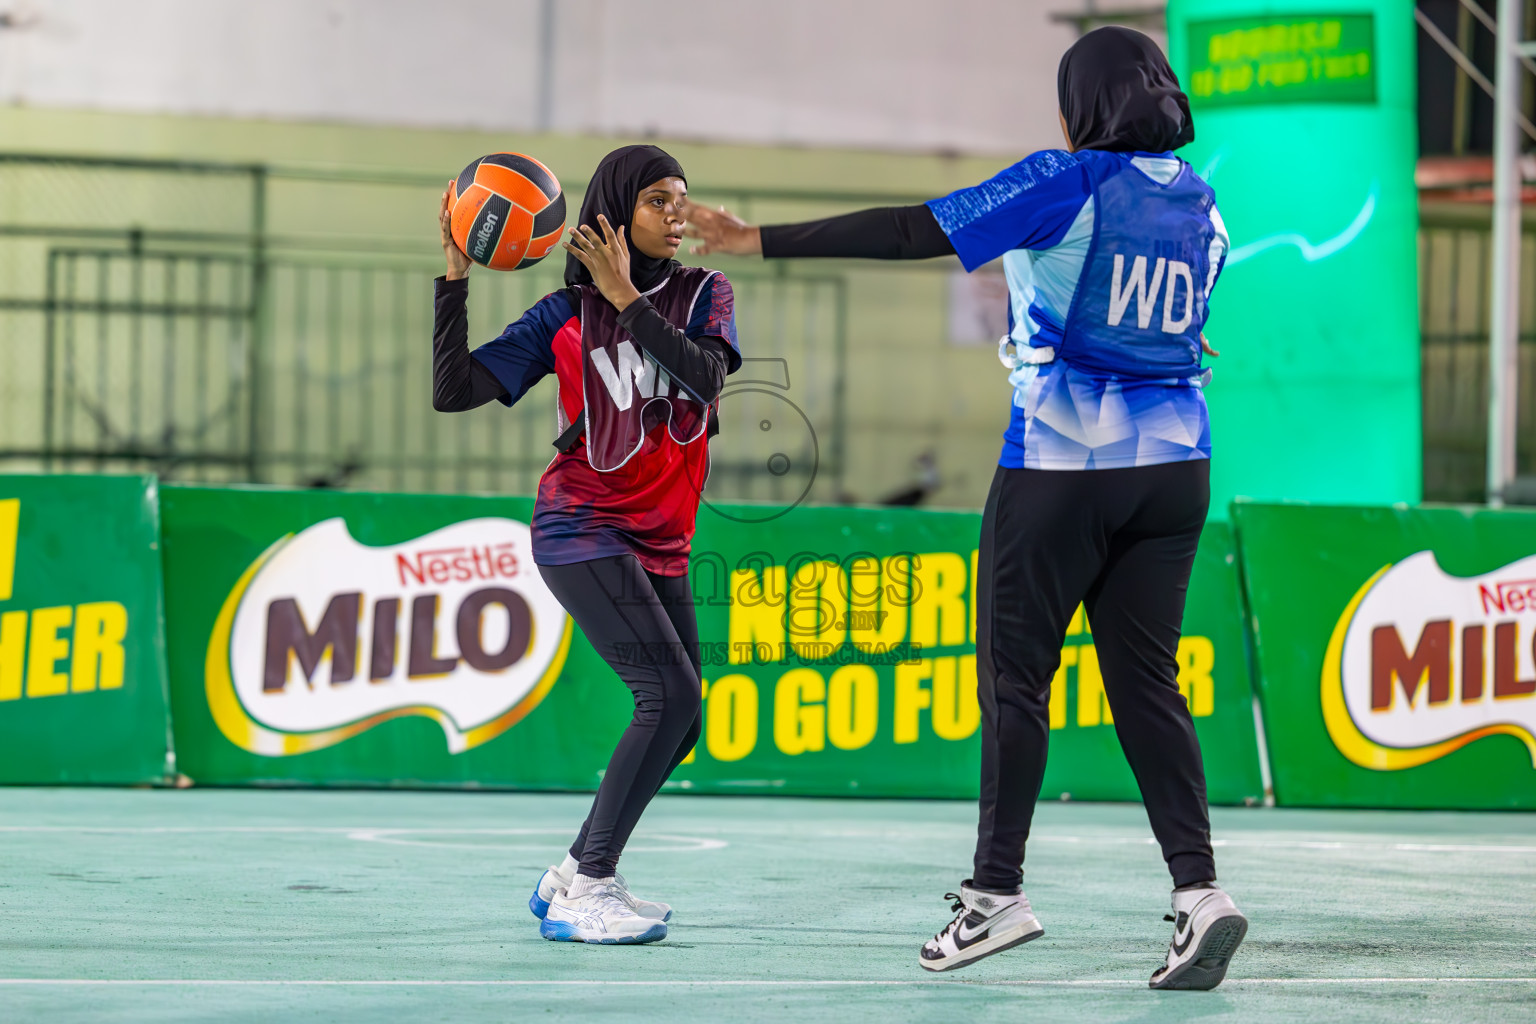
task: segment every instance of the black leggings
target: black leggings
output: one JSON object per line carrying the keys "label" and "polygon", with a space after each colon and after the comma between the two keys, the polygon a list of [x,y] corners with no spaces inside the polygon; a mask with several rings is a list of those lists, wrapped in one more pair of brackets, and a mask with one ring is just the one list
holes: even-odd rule
{"label": "black leggings", "polygon": [[978,695],[983,710],[980,815],[973,881],[980,888],[1012,892],[1021,884],[1025,846],[1044,773],[1049,733],[1049,693],[1067,627],[1080,601],[1086,608],[1116,732],[1140,788],[1150,822],[1176,886],[1215,879],[1202,760],[1190,712],[1176,685],[1176,656],[1189,577],[1209,503],[1209,462],[1197,460],[1145,467],[1076,471],[1051,471],[998,468],[985,509],[979,553],[977,639]]}
{"label": "black leggings", "polygon": [[633,692],[634,715],[615,748],[588,815],[569,853],[580,861],[580,872],[587,877],[612,877],[624,847],[642,813],[674,769],[695,745],[701,730],[701,670],[695,608],[688,577],[658,576],[645,571],[633,554],[557,566],[539,566],[543,579],[601,656]]}

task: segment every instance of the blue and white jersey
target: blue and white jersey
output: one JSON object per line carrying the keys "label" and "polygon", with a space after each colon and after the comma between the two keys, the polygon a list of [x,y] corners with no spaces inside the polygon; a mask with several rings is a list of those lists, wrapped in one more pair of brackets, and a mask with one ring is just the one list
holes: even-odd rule
{"label": "blue and white jersey", "polygon": [[999,348],[1014,389],[1012,413],[1000,461],[1003,467],[1060,470],[1119,468],[1209,458],[1211,451],[1200,342],[1209,297],[1230,245],[1211,190],[1185,162],[1169,154],[1047,150],[1032,155],[985,182],[928,203],[968,271],[1001,256],[1010,292],[1010,333]]}

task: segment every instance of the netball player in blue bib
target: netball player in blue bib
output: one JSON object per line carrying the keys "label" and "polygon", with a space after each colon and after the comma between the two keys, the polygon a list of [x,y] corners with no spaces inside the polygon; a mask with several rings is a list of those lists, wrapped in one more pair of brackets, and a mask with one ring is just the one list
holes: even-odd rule
{"label": "netball player in blue bib", "polygon": [[722,211],[690,209],[691,232],[710,251],[804,258],[821,256],[910,259],[957,255],[969,271],[1001,257],[1010,292],[1010,332],[1000,348],[1014,390],[1009,425],[984,514],[977,579],[977,660],[982,723],[980,819],[973,873],[960,887],[953,920],[921,949],[920,964],[931,971],[959,967],[1044,934],[1021,887],[1026,842],[1047,759],[1049,689],[1068,624],[1080,602],[1086,608],[1115,725],[1173,880],[1173,941],[1151,987],[1209,989],[1220,983],[1248,923],[1216,883],[1202,761],[1190,713],[1176,683],[1176,655],[1188,582],[1209,503],[1210,440],[1202,363],[1207,303],[1229,246],[1211,188],[1172,152],[1195,137],[1188,102],[1159,48],[1143,34],[1105,27],[1083,36],[1063,57],[1057,79],[1066,149],[1037,152],[981,184],[914,207],[875,209],[806,224],[752,227]]}

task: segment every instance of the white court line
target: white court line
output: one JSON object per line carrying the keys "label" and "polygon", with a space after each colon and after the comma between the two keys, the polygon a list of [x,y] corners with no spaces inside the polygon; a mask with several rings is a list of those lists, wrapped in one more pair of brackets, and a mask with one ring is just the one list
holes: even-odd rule
{"label": "white court line", "polygon": [[0,825],[0,832],[37,833],[87,832],[91,833],[124,834],[251,833],[288,833],[343,834],[366,830],[362,828],[281,826],[116,826],[90,825]]}
{"label": "white court line", "polygon": [[[624,987],[656,988],[681,987],[759,987],[782,988],[809,987],[1102,987],[1147,986],[1145,979],[1005,980],[978,981],[925,979],[855,980],[819,979],[795,980],[771,979],[641,980],[434,979],[414,980],[288,979],[62,979],[0,978],[0,986],[99,986],[132,987],[182,986],[205,987],[446,987],[483,988],[506,987]],[[1536,977],[1371,977],[1367,978],[1292,978],[1228,979],[1223,987],[1255,985],[1288,986],[1446,984],[1536,984]]]}
{"label": "white court line", "polygon": [[[1444,844],[1409,842],[1373,842],[1318,840],[1273,840],[1213,839],[1211,845],[1215,848],[1277,848],[1323,850],[1385,850],[1409,852],[1457,852],[1536,853],[1536,846],[1521,846],[1482,844]],[[1089,845],[1156,845],[1156,838],[1053,836],[1031,836],[1031,842],[1078,843]]]}
{"label": "white court line", "polygon": [[[564,843],[570,836],[570,829],[559,829],[353,829],[347,833],[347,838],[365,843],[388,843],[394,846],[428,846],[440,849],[481,849],[499,852],[529,848],[506,843],[447,843],[429,840],[426,835],[457,835],[462,838],[483,835],[493,837],[557,837],[546,843],[534,843],[535,849]],[[625,847],[625,852],[636,854],[696,854],[701,851],[717,851],[731,845],[724,840],[709,840],[698,835],[678,835],[673,832],[643,832],[640,842]],[[653,846],[654,843],[671,843],[671,846]]]}
{"label": "white court line", "polygon": [[[227,833],[244,834],[307,834],[341,836],[351,840],[409,846],[461,849],[483,849],[500,853],[512,848],[542,848],[563,843],[569,835],[569,828],[542,827],[534,828],[430,828],[246,826],[83,826],[0,826],[0,833],[71,833],[112,835],[203,834]],[[730,843],[721,839],[665,833],[643,833],[637,844],[626,847],[628,852],[696,852],[726,848]],[[518,838],[556,837],[546,842],[520,845],[450,842],[425,837],[482,836]],[[658,842],[671,845],[649,845]]]}
{"label": "white court line", "polygon": [[[537,834],[564,835],[569,831],[561,828],[451,828],[362,826],[340,827],[285,826],[112,826],[90,825],[0,825],[0,833],[76,833],[137,835],[243,833],[339,835],[362,841],[391,841],[395,836],[430,835],[528,836]],[[1536,854],[1536,845],[1519,845],[1309,840],[1215,839],[1212,847],[1277,848],[1330,850],[1383,850],[1407,852],[1446,852]],[[1031,842],[1091,845],[1156,845],[1154,837],[1047,835],[1031,835]],[[666,849],[712,849],[727,845],[724,841],[679,833],[653,833],[646,838],[693,843],[696,847],[670,847]],[[800,838],[838,838],[842,834],[823,837],[804,835]],[[707,830],[730,834],[731,829]],[[411,845],[429,845],[419,841]],[[868,833],[856,833],[867,838]]]}

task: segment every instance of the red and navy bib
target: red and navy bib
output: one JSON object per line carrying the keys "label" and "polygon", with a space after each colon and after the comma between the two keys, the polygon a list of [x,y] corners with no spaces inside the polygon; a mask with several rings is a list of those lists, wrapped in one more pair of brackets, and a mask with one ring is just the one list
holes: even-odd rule
{"label": "red and navy bib", "polygon": [[[593,469],[604,473],[617,470],[641,452],[646,436],[661,423],[677,445],[690,445],[704,439],[711,408],[689,396],[617,322],[618,312],[594,286],[580,286],[579,338],[570,338],[566,330],[556,340],[554,349],[560,396],[557,406],[560,433],[578,416],[583,416],[586,457]],[[662,317],[680,330],[686,327],[699,296],[719,271],[681,266],[645,296]]]}

